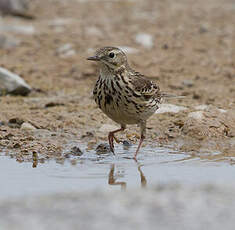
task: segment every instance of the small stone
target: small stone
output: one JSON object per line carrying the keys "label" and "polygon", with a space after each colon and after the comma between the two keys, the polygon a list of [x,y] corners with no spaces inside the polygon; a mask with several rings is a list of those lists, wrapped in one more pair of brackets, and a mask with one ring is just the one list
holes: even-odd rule
{"label": "small stone", "polygon": [[13,148],[20,148],[20,144],[19,143],[15,143],[13,146]]}
{"label": "small stone", "polygon": [[17,13],[20,14],[24,14],[26,11],[28,7],[28,0],[0,0],[0,11],[5,14],[9,14],[16,15]]}
{"label": "small stone", "polygon": [[65,153],[64,156],[66,158],[70,158],[71,157],[71,153]]}
{"label": "small stone", "polygon": [[200,105],[193,107],[197,110],[207,110],[209,106],[204,104]]}
{"label": "small stone", "polygon": [[199,33],[201,34],[209,32],[208,31],[208,29],[203,26],[202,25],[199,29]]}
{"label": "small stone", "polygon": [[45,108],[53,107],[60,106],[64,106],[65,104],[64,103],[56,102],[47,102],[49,103],[45,104]]}
{"label": "small stone", "polygon": [[94,133],[89,131],[87,131],[86,134],[85,134],[81,136],[82,140],[84,138],[93,138],[94,137]]}
{"label": "small stone", "polygon": [[121,143],[123,144],[123,148],[124,150],[128,150],[132,145],[129,141],[125,140]]}
{"label": "small stone", "polygon": [[54,19],[49,21],[48,24],[49,26],[53,27],[57,27],[69,25],[73,22],[73,19],[71,18],[56,18]]}
{"label": "small stone", "polygon": [[103,35],[101,31],[101,29],[100,31],[97,27],[91,26],[89,27],[87,27],[86,30],[86,34],[90,36],[98,37],[102,37]]}
{"label": "small stone", "polygon": [[8,122],[8,126],[11,128],[20,128],[21,126],[24,122],[22,119],[18,118],[11,118]]}
{"label": "small stone", "polygon": [[202,111],[195,111],[197,112],[192,112],[188,114],[188,117],[191,118],[198,120],[202,120],[204,117],[204,112]]}
{"label": "small stone", "polygon": [[83,154],[83,153],[78,146],[74,146],[73,148],[72,146],[70,153],[75,156],[82,156]]}
{"label": "small stone", "polygon": [[66,44],[65,44],[57,49],[56,52],[61,58],[65,58],[73,56],[77,53],[76,52],[73,48],[73,44],[68,43]]}
{"label": "small stone", "polygon": [[96,153],[97,155],[106,154],[111,152],[110,149],[109,145],[105,143],[102,143],[98,145],[96,149]]}
{"label": "small stone", "polygon": [[1,121],[0,122],[0,127],[5,125],[5,122]]}
{"label": "small stone", "polygon": [[200,96],[197,92],[194,92],[193,95],[193,99],[196,99],[197,100],[201,98],[201,94]]}
{"label": "small stone", "polygon": [[34,26],[30,25],[20,25],[4,24],[0,22],[0,32],[14,32],[12,33],[27,35],[31,35],[35,34],[36,30],[35,30]]}
{"label": "small stone", "polygon": [[131,143],[129,141],[125,140],[121,143],[123,143],[123,146],[128,147],[132,146],[131,145]]}
{"label": "small stone", "polygon": [[136,35],[135,39],[137,43],[145,47],[146,48],[151,49],[153,46],[153,39],[152,35],[144,33],[140,33]]}
{"label": "small stone", "polygon": [[31,92],[31,87],[19,76],[11,72],[6,69],[0,67],[0,95],[9,94],[26,96],[27,94]]}
{"label": "small stone", "polygon": [[163,113],[178,113],[178,112],[187,110],[187,108],[183,106],[179,106],[171,104],[160,104],[159,109],[155,112],[156,114]]}
{"label": "small stone", "polygon": [[19,45],[20,44],[20,40],[17,39],[10,36],[2,35],[0,33],[0,49],[10,49],[15,47]]}
{"label": "small stone", "polygon": [[194,84],[195,83],[191,80],[186,79],[182,82],[183,84],[184,85],[188,87],[192,87]]}
{"label": "small stone", "polygon": [[166,49],[165,50],[169,49],[169,46],[166,44],[165,43],[162,47],[162,49]]}
{"label": "small stone", "polygon": [[222,113],[226,113],[228,111],[223,109],[218,109],[218,111]]}
{"label": "small stone", "polygon": [[21,130],[29,131],[32,130],[32,131],[37,129],[31,124],[27,122],[24,122],[21,126]]}

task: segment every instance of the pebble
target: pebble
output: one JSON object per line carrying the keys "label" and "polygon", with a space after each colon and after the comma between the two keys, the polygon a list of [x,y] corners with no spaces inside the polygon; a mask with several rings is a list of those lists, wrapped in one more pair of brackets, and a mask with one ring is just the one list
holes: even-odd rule
{"label": "pebble", "polygon": [[108,144],[106,143],[102,143],[98,145],[96,149],[96,154],[98,155],[110,153],[110,148]]}
{"label": "pebble", "polygon": [[5,125],[5,122],[1,121],[0,122],[0,127]]}
{"label": "pebble", "polygon": [[63,45],[56,50],[56,53],[62,58],[67,58],[75,55],[76,53],[76,52],[73,48],[74,45],[70,43],[67,43]]}
{"label": "pebble", "polygon": [[25,131],[36,130],[36,128],[31,124],[27,122],[24,122],[21,126],[21,128],[20,129]]}
{"label": "pebble", "polygon": [[[202,111],[208,110],[212,107],[211,106],[203,104],[201,105],[200,105],[193,107],[197,110],[204,110]],[[216,108],[219,112],[224,113],[228,112],[227,111],[227,110]]]}
{"label": "pebble", "polygon": [[83,155],[83,153],[78,146],[74,146],[73,148],[72,146],[70,153],[75,156],[79,156]]}
{"label": "pebble", "polygon": [[63,26],[70,25],[74,20],[71,18],[58,18],[48,21],[48,25],[52,27]]}
{"label": "pebble", "polygon": [[132,145],[129,141],[125,140],[121,143],[123,144],[123,148],[124,150],[128,150]]}
{"label": "pebble", "polygon": [[0,32],[11,32],[19,34],[27,35],[31,35],[35,34],[36,31],[34,26],[32,25],[25,25],[9,24],[4,24],[0,22]]}
{"label": "pebble", "polygon": [[86,30],[86,34],[90,36],[101,37],[102,37],[103,33],[101,31],[101,29],[100,31],[97,27],[93,26],[90,26],[92,27],[87,27]]}
{"label": "pebble", "polygon": [[9,49],[13,48],[17,46],[21,43],[20,40],[17,39],[10,36],[8,36],[0,34],[0,49]]}
{"label": "pebble", "polygon": [[15,117],[17,118],[13,118],[9,119],[8,124],[9,127],[12,128],[20,128],[21,126],[24,122],[22,119]]}
{"label": "pebble", "polygon": [[221,109],[217,109],[222,113],[226,113],[227,111],[228,110]]}
{"label": "pebble", "polygon": [[165,43],[162,47],[162,49],[166,49],[165,50],[169,49],[169,46],[166,44]]}
{"label": "pebble", "polygon": [[196,112],[192,112],[188,114],[188,117],[191,118],[198,120],[202,120],[204,117],[204,112],[202,111],[194,111]]}
{"label": "pebble", "polygon": [[156,114],[165,113],[178,113],[178,112],[187,110],[187,108],[183,106],[179,106],[171,104],[160,104],[159,109],[155,112]]}
{"label": "pebble", "polygon": [[190,87],[191,87],[195,84],[194,83],[192,80],[186,79],[181,83],[185,86]]}
{"label": "pebble", "polygon": [[144,33],[140,33],[136,35],[135,39],[137,43],[145,47],[146,48],[151,49],[153,46],[153,39],[152,35]]}
{"label": "pebble", "polygon": [[123,146],[127,147],[131,146],[131,143],[129,141],[125,140],[121,143],[123,143]]}
{"label": "pebble", "polygon": [[193,107],[197,110],[204,110],[208,109],[209,106],[204,104],[200,105]]}
{"label": "pebble", "polygon": [[21,77],[11,72],[4,68],[1,68],[0,66],[0,95],[9,94],[26,96],[27,94],[31,92],[32,89],[31,88]]}
{"label": "pebble", "polygon": [[29,0],[0,0],[0,11],[6,14],[11,14],[15,15],[13,14],[18,13],[24,14],[27,9]]}

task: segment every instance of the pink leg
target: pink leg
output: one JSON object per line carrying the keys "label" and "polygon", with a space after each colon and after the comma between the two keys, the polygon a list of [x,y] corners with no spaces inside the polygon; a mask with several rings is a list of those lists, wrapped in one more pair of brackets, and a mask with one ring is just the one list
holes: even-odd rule
{"label": "pink leg", "polygon": [[146,133],[146,122],[144,122],[140,124],[141,136],[141,138],[135,154],[134,155],[134,159],[136,160],[137,155],[139,151],[143,141],[144,141]]}
{"label": "pink leg", "polygon": [[123,131],[125,130],[125,126],[122,126],[120,129],[112,131],[111,133],[110,131],[108,137],[110,149],[113,153],[114,155],[114,148],[113,139],[115,138],[114,135],[114,134],[118,132]]}
{"label": "pink leg", "polygon": [[145,138],[145,136],[143,135],[141,135],[141,140],[140,138],[139,144],[137,148],[136,152],[134,156],[134,159],[136,159],[138,153],[143,142]]}

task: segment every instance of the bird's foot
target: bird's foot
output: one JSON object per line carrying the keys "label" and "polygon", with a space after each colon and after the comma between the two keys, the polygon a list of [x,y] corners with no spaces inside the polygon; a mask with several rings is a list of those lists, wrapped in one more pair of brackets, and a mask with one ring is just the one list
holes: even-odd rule
{"label": "bird's foot", "polygon": [[117,144],[118,142],[118,145],[121,141],[113,135],[113,137]]}

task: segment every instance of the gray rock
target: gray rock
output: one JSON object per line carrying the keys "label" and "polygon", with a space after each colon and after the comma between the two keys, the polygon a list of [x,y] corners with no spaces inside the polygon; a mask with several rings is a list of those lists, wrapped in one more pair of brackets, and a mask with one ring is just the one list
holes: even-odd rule
{"label": "gray rock", "polygon": [[144,33],[140,33],[136,35],[135,39],[137,43],[149,49],[153,47],[154,43],[153,45],[153,39],[152,35]]}
{"label": "gray rock", "polygon": [[17,39],[10,36],[2,35],[0,33],[0,49],[10,49],[15,47],[19,45],[20,44],[20,40]]}
{"label": "gray rock", "polygon": [[32,25],[21,25],[9,23],[6,23],[8,24],[0,22],[0,32],[6,33],[10,32],[8,33],[13,33],[27,35],[32,35],[36,33],[35,27]]}
{"label": "gray rock", "polygon": [[73,49],[74,45],[69,43],[67,43],[61,46],[62,47],[57,48],[56,52],[61,58],[65,58],[70,57],[76,55],[76,51]]}
{"label": "gray rock", "polygon": [[194,112],[190,112],[188,115],[189,118],[192,118],[198,121],[201,121],[205,118],[204,113],[203,111],[196,111]]}
{"label": "gray rock", "polygon": [[102,143],[98,145],[96,149],[96,154],[98,155],[110,153],[111,150],[110,149],[109,145],[105,143]]}
{"label": "gray rock", "polygon": [[15,74],[11,72],[6,69],[0,67],[0,95],[11,94],[16,95],[20,95],[24,96],[31,92],[31,88],[22,78]]}
{"label": "gray rock", "polygon": [[30,1],[26,0],[0,0],[0,11],[5,14],[13,14],[13,15],[17,13],[25,13],[25,11],[26,11],[28,7],[28,2]]}
{"label": "gray rock", "polygon": [[31,124],[27,122],[24,122],[21,126],[21,130],[28,131],[33,131],[37,129]]}
{"label": "gray rock", "polygon": [[194,82],[193,81],[189,79],[185,79],[182,83],[184,84],[182,85],[189,87],[193,87],[194,86]]}
{"label": "gray rock", "polygon": [[83,153],[78,146],[74,146],[73,148],[72,146],[70,153],[75,156],[82,156],[83,154]]}
{"label": "gray rock", "polygon": [[159,108],[155,113],[157,114],[164,113],[178,113],[178,112],[187,110],[189,108],[183,107],[185,106],[180,106],[172,104],[161,104],[160,103]]}

